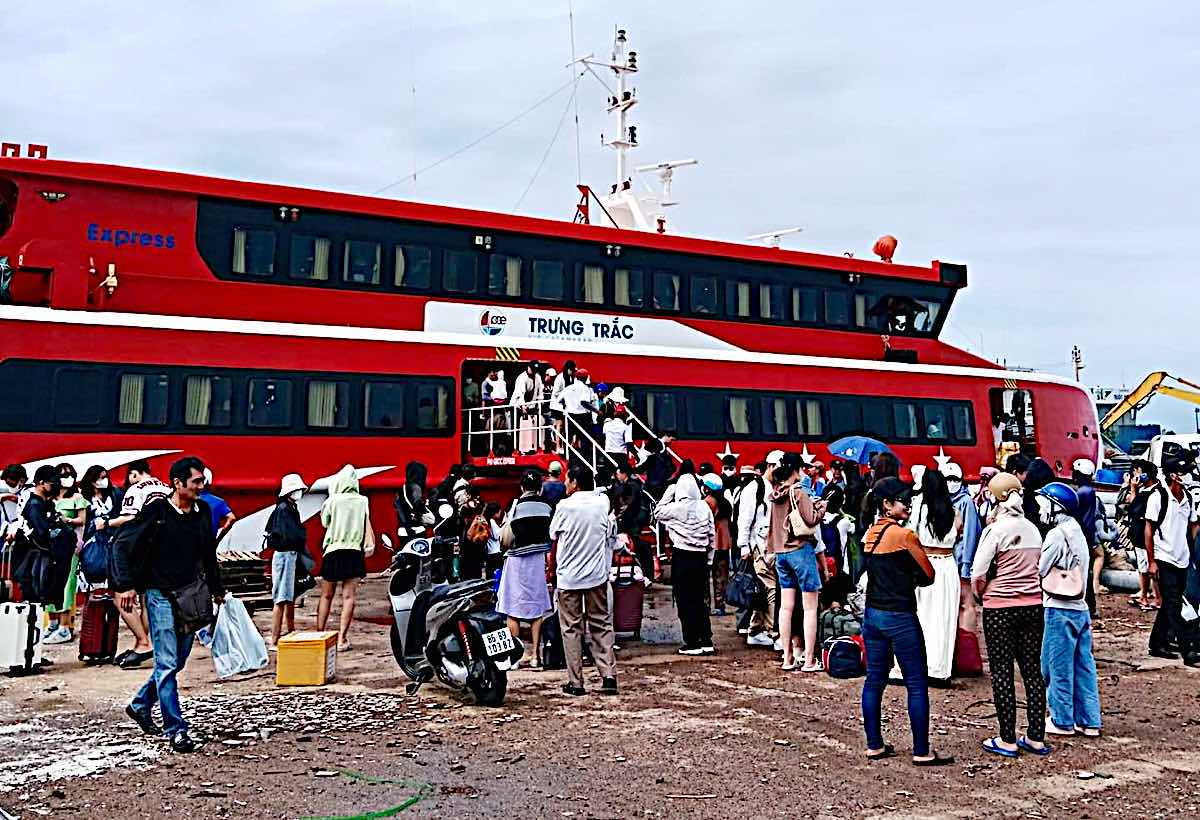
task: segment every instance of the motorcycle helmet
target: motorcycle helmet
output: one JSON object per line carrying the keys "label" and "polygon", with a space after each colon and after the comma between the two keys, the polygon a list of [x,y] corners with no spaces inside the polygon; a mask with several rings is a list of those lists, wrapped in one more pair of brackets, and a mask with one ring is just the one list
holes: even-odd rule
{"label": "motorcycle helmet", "polygon": [[1079,502],[1077,492],[1066,484],[1061,482],[1053,482],[1036,491],[1036,495],[1050,501],[1054,506],[1069,515],[1075,516],[1079,509]]}
{"label": "motorcycle helmet", "polygon": [[1081,475],[1091,477],[1095,475],[1096,469],[1096,464],[1089,459],[1081,458],[1075,460],[1072,465],[1072,471]]}
{"label": "motorcycle helmet", "polygon": [[720,492],[723,488],[723,482],[720,477],[712,473],[706,473],[701,477],[701,481],[706,488],[712,492]]}

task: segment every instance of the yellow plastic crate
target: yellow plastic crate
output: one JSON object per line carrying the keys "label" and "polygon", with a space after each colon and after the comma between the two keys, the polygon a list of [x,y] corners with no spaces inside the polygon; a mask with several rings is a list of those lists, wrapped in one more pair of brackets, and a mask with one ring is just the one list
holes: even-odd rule
{"label": "yellow plastic crate", "polygon": [[309,685],[320,686],[332,680],[336,677],[337,633],[333,631],[311,631],[294,633],[280,639],[278,643],[276,679],[277,685],[290,686]]}

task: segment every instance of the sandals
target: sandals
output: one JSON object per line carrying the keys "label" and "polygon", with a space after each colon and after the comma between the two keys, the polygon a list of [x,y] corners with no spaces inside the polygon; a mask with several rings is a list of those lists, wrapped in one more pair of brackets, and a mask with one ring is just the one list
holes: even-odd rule
{"label": "sandals", "polygon": [[1039,756],[1046,756],[1051,753],[1052,748],[1049,744],[1045,743],[1039,748],[1034,746],[1025,736],[1018,739],[1017,744],[1020,749]]}
{"label": "sandals", "polygon": [[954,756],[942,756],[935,751],[932,758],[924,760],[918,760],[914,759],[912,762],[915,767],[935,767],[955,764],[955,760]]}
{"label": "sandals", "polygon": [[1082,729],[1082,735],[1089,738],[1098,738],[1102,736],[1102,732],[1100,728],[1086,727]]}
{"label": "sandals", "polygon": [[1060,727],[1052,721],[1047,721],[1045,728],[1046,733],[1061,736],[1073,736],[1077,734],[1077,729],[1073,726],[1069,728]]}
{"label": "sandals", "polygon": [[824,666],[819,662],[818,662],[811,666],[802,666],[800,671],[807,673],[821,672],[824,671]]}
{"label": "sandals", "polygon": [[874,753],[869,751],[864,755],[868,761],[872,761],[895,757],[896,755],[895,748],[890,744],[885,744],[882,751]]}
{"label": "sandals", "polygon": [[997,737],[993,737],[987,739],[982,742],[982,748],[988,752],[1006,758],[1015,758],[1019,757],[1019,750],[1013,750],[1007,749],[999,745],[1001,739]]}
{"label": "sandals", "polygon": [[789,672],[795,671],[799,668],[794,661],[792,662],[787,662],[781,663],[780,670]]}

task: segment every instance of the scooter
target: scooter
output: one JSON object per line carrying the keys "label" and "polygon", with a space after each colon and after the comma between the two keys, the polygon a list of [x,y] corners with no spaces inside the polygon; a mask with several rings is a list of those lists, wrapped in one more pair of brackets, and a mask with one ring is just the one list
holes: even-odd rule
{"label": "scooter", "polygon": [[452,554],[458,538],[410,539],[394,553],[389,591],[393,614],[391,645],[396,662],[411,680],[405,690],[415,695],[422,685],[436,678],[451,689],[471,691],[479,705],[498,706],[504,701],[507,685],[507,672],[514,668],[525,652],[522,642],[511,635],[505,617],[495,611],[495,597],[490,580],[475,580],[452,584],[433,582],[434,555]]}

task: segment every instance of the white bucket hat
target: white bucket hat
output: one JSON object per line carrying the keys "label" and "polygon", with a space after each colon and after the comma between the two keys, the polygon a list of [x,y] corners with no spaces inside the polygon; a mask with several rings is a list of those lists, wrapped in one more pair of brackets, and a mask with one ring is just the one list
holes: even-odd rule
{"label": "white bucket hat", "polygon": [[281,488],[278,497],[284,497],[296,490],[300,490],[307,491],[308,487],[305,483],[300,475],[295,473],[290,473],[282,477],[281,484]]}
{"label": "white bucket hat", "polygon": [[610,391],[607,397],[609,400],[615,404],[627,404],[628,400],[622,386],[617,386]]}

